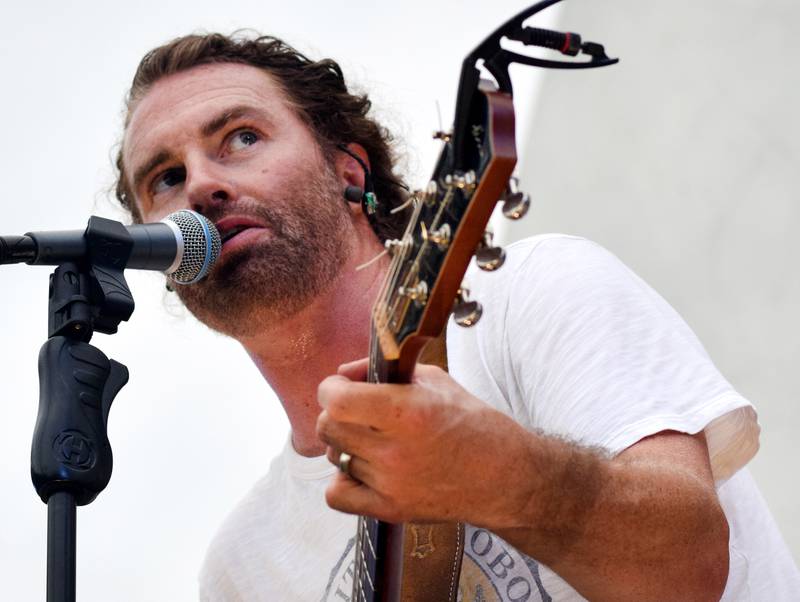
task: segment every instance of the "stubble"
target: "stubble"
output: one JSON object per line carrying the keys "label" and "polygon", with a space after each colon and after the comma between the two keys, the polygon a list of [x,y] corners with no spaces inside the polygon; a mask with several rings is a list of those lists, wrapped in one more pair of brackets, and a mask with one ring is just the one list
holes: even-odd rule
{"label": "stubble", "polygon": [[353,228],[348,211],[337,192],[339,183],[331,168],[323,160],[323,169],[309,170],[305,177],[295,179],[296,185],[284,191],[282,198],[263,201],[243,199],[222,206],[206,215],[211,221],[217,221],[229,213],[252,216],[267,225],[269,233],[250,246],[228,254],[203,282],[177,289],[179,296],[189,310],[201,321],[213,329],[234,337],[250,336],[294,315],[329,288],[348,259]]}

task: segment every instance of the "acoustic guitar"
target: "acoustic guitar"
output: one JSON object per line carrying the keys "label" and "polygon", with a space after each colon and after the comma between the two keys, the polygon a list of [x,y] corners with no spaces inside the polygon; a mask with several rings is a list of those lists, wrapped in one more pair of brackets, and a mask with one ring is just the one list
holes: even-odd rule
{"label": "acoustic guitar", "polygon": [[[372,312],[368,380],[374,383],[410,383],[422,346],[440,336],[452,312],[457,323],[468,328],[479,320],[483,309],[477,301],[470,300],[461,279],[474,255],[480,268],[491,271],[503,266],[504,250],[493,246],[485,228],[498,201],[503,201],[503,215],[514,220],[524,216],[529,204],[528,197],[517,190],[512,174],[516,161],[513,91],[507,67],[512,63],[570,69],[604,66],[618,61],[605,56],[602,45],[581,41],[580,35],[523,27],[523,21],[560,0],[545,0],[519,13],[496,30],[464,59],[460,78],[453,129],[435,134],[444,144],[427,188],[412,194],[413,211],[402,238],[385,243],[393,258],[384,284]],[[391,524],[366,516],[359,517],[356,538],[352,602],[455,601],[461,550],[458,544],[438,547],[433,535],[455,539],[464,532],[456,525],[435,526]],[[521,45],[545,47],[572,56],[582,53],[591,56],[590,61],[552,61],[510,51],[501,46],[501,40],[515,41]],[[429,590],[418,582],[420,573],[429,581],[424,565],[427,558],[447,573],[432,576],[444,581],[443,589]],[[478,62],[494,81],[481,78]],[[441,558],[442,549],[450,554]]]}

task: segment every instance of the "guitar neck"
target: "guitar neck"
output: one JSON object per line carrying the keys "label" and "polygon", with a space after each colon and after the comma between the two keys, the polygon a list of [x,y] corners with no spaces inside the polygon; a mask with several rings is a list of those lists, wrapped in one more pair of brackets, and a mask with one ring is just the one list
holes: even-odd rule
{"label": "guitar neck", "polygon": [[[356,537],[352,602],[398,602],[400,598],[402,567],[403,525],[396,525],[365,516],[359,516]],[[374,383],[400,382],[397,361],[391,362],[384,359],[373,328],[371,343],[368,381]]]}
{"label": "guitar neck", "polygon": [[365,516],[359,516],[356,539],[352,602],[399,602],[400,597],[402,570],[403,524],[396,525]]}
{"label": "guitar neck", "polygon": [[[429,340],[438,336],[445,327],[455,299],[462,295],[461,281],[471,258],[482,239],[485,226],[498,199],[507,187],[516,159],[514,139],[513,103],[510,96],[480,87],[480,101],[476,101],[470,112],[475,120],[467,135],[455,137],[468,142],[463,154],[471,160],[465,170],[452,166],[452,146],[444,146],[434,177],[425,193],[414,197],[414,210],[402,239],[393,242],[392,262],[373,310],[369,360],[368,381],[374,383],[410,383],[420,351]],[[400,602],[403,576],[403,525],[386,523],[370,517],[360,517],[356,539],[353,602]]]}

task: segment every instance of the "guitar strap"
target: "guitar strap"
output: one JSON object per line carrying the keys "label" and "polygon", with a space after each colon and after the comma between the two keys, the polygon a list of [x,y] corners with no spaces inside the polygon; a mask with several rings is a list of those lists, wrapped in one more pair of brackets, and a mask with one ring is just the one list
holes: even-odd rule
{"label": "guitar strap", "polygon": [[[460,523],[406,523],[404,529],[403,572],[401,595],[401,602],[456,602],[457,597],[464,542],[464,525]],[[420,355],[419,362],[436,365],[447,371],[446,327],[440,336],[427,344]]]}

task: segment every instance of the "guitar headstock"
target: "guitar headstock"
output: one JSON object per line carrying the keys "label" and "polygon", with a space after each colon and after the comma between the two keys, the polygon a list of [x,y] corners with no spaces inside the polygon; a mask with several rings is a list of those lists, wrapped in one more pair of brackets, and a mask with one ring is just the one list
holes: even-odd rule
{"label": "guitar headstock", "polygon": [[436,133],[445,142],[434,173],[425,191],[414,192],[414,209],[402,239],[387,242],[387,248],[393,256],[388,278],[373,310],[373,325],[384,360],[399,360],[399,374],[410,376],[419,351],[427,339],[440,335],[455,304],[459,304],[461,321],[465,326],[477,320],[478,304],[465,301],[460,282],[475,252],[484,269],[493,269],[502,264],[502,250],[492,248],[485,237],[486,225],[499,199],[516,206],[509,209],[510,217],[520,217],[523,212],[521,196],[511,189],[510,180],[516,161],[513,102],[510,95],[497,91],[487,82],[481,82],[469,108],[468,130],[451,134]]}

